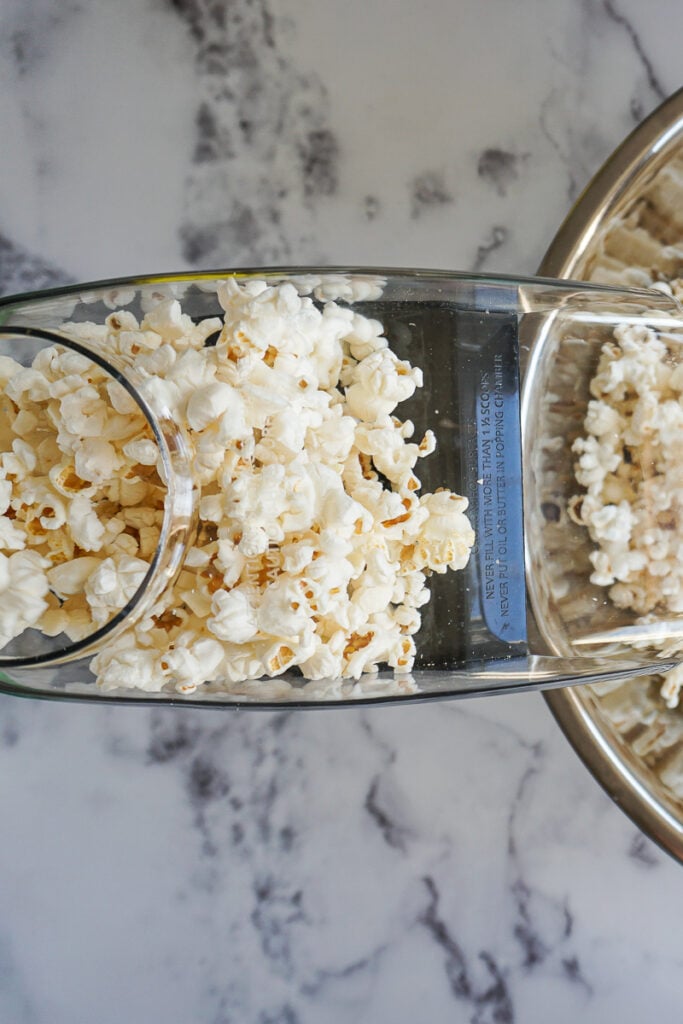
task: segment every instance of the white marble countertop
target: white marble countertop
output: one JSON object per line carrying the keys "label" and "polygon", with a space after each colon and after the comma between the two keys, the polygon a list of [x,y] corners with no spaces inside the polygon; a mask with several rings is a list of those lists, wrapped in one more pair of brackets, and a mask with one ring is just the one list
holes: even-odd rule
{"label": "white marble countertop", "polygon": [[[97,708],[0,698],[0,1021],[9,1024],[189,1024],[407,1024],[418,1021],[478,1024],[598,1024],[678,1017],[683,989],[679,932],[683,871],[639,833],[578,762],[538,694],[427,706],[276,714]],[[67,280],[196,267],[276,263],[356,263],[533,272],[572,199],[618,141],[678,85],[683,6],[662,0],[652,9],[634,0],[423,0],[349,0],[343,5],[310,0],[93,0],[7,0],[0,8],[0,286],[6,292]]]}

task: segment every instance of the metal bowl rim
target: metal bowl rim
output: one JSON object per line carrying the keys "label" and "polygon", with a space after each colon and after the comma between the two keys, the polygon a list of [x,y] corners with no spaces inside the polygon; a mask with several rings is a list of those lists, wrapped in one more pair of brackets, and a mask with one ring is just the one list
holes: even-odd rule
{"label": "metal bowl rim", "polygon": [[[683,139],[683,89],[679,89],[630,134],[608,159],[576,201],[551,243],[538,269],[539,275],[560,278],[574,278],[577,264],[602,226],[632,196],[631,187],[651,170],[653,176],[664,164]],[[607,793],[640,829],[675,859],[683,864],[683,817],[677,816],[675,799],[664,793],[659,797],[648,787],[642,765],[633,755],[622,758],[609,733],[591,713],[594,700],[585,686],[546,692],[544,697],[555,719],[578,755]]]}

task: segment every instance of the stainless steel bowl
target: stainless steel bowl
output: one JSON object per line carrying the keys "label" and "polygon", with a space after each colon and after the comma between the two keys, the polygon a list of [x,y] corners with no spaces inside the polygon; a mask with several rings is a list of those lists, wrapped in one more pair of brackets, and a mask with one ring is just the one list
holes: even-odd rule
{"label": "stainless steel bowl", "polygon": [[[544,276],[644,286],[654,282],[683,276],[683,89],[665,102],[625,140],[604,165],[575,204],[549,248],[538,272]],[[553,714],[580,757],[616,803],[660,846],[683,863],[683,708],[669,712],[658,694],[658,679],[645,677],[629,681],[618,689],[603,693],[589,686],[548,692],[545,696]]]}

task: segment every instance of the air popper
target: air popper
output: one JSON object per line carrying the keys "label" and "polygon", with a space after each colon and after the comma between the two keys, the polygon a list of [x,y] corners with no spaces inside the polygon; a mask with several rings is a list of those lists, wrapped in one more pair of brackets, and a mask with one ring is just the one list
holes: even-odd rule
{"label": "air popper", "polygon": [[[4,692],[66,699],[211,705],[328,705],[511,692],[664,671],[676,663],[675,642],[683,633],[676,617],[625,610],[595,578],[595,540],[574,513],[581,493],[575,443],[582,433],[601,352],[626,328],[665,342],[670,359],[677,358],[683,313],[672,299],[657,292],[423,271],[297,268],[127,279],[8,298],[0,304],[2,409],[0,413],[0,684]],[[607,488],[627,476],[632,493],[645,502],[660,468],[656,459],[634,471],[626,445],[605,478]]]}

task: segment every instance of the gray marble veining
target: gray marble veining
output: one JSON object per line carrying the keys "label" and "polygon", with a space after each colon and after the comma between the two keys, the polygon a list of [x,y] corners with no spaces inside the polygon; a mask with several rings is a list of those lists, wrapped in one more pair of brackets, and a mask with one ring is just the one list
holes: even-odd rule
{"label": "gray marble veining", "polygon": [[[681,872],[610,803],[570,750],[537,694],[448,704],[367,710],[261,713],[96,708],[0,700],[0,1021],[15,1024],[149,1022],[227,1024],[407,1024],[414,1021],[510,1024],[634,1022],[676,1012],[683,993],[678,925]],[[115,4],[8,0],[0,10],[0,123],[4,142],[0,197],[0,287],[6,292],[129,273],[211,266],[324,261],[532,273],[573,197],[634,124],[677,86],[683,10],[672,0],[659,4],[656,18],[634,0],[588,0],[578,3],[376,0],[339,6],[295,0],[284,8],[266,0],[123,0]]]}

